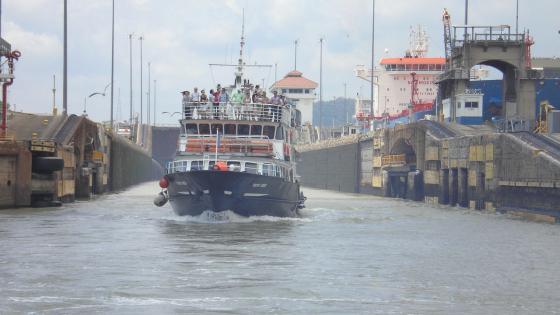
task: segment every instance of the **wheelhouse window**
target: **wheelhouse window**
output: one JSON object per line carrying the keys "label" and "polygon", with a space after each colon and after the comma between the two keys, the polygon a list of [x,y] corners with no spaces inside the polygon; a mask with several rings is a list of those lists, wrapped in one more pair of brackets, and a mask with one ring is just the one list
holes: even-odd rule
{"label": "wheelhouse window", "polygon": [[234,124],[225,124],[225,134],[228,135],[235,135],[236,133],[236,125]]}
{"label": "wheelhouse window", "polygon": [[262,126],[260,125],[251,125],[251,135],[257,136],[261,136],[262,134]]}
{"label": "wheelhouse window", "polygon": [[245,165],[245,172],[252,174],[257,174],[258,172],[258,167],[256,163],[248,162],[246,162]]}
{"label": "wheelhouse window", "polygon": [[270,139],[274,139],[275,133],[275,127],[273,126],[264,126],[263,129],[263,135],[269,138]]}
{"label": "wheelhouse window", "polygon": [[198,129],[196,124],[186,124],[185,127],[185,132],[188,134],[198,134]]}
{"label": "wheelhouse window", "polygon": [[211,125],[212,127],[212,134],[214,135],[219,132],[219,133],[223,133],[223,125],[221,124],[213,124]]}
{"label": "wheelhouse window", "polygon": [[207,124],[200,124],[199,127],[199,133],[202,135],[206,135],[210,134],[210,126]]}
{"label": "wheelhouse window", "polygon": [[262,167],[262,175],[267,176],[274,176],[274,166],[272,164],[268,164],[264,163]]}
{"label": "wheelhouse window", "polygon": [[185,172],[189,169],[187,169],[188,161],[176,161],[174,167],[176,172]]}
{"label": "wheelhouse window", "polygon": [[191,161],[191,165],[190,170],[193,171],[203,170],[203,161]]}
{"label": "wheelhouse window", "polygon": [[280,125],[280,127],[276,128],[276,135],[275,139],[279,140],[283,140],[284,138],[284,134],[283,129]]}
{"label": "wheelhouse window", "polygon": [[238,127],[238,135],[249,135],[249,129],[250,131],[249,125],[243,124],[239,124]]}

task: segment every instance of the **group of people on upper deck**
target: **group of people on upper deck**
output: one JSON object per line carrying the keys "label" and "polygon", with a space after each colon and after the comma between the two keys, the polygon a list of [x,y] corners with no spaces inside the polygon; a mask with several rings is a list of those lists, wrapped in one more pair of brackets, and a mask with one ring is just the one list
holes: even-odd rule
{"label": "group of people on upper deck", "polygon": [[194,88],[192,93],[186,90],[182,92],[182,99],[184,118],[189,119],[232,119],[265,120],[272,119],[276,121],[280,119],[281,112],[280,107],[287,104],[284,96],[278,95],[277,91],[273,91],[273,96],[268,98],[265,91],[258,86],[248,86],[241,89],[234,89],[232,94],[228,95],[227,89],[218,84],[215,90],[211,89],[207,95],[204,89],[199,92],[197,87]]}

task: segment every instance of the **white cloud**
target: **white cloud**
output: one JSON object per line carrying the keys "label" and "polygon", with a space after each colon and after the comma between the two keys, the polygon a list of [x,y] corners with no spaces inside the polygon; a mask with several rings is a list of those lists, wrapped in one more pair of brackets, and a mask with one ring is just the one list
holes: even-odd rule
{"label": "white cloud", "polygon": [[[208,64],[232,60],[236,63],[241,23],[241,11],[245,7],[247,45],[246,54],[247,61],[271,64],[278,63],[278,78],[293,69],[293,39],[299,39],[298,56],[298,68],[311,79],[319,82],[319,36],[325,36],[324,83],[324,99],[343,94],[342,82],[348,82],[348,95],[354,95],[365,83],[354,77],[353,70],[356,63],[369,65],[371,44],[371,0],[214,0],[210,1],[190,0],[116,0],[115,92],[120,86],[123,105],[128,103],[129,73],[129,56],[128,33],[145,34],[144,51],[144,62],[152,61],[152,79],[158,79],[158,102],[163,110],[174,111],[179,107],[178,90],[195,86],[210,88],[216,81],[224,83],[232,81],[232,68],[210,70]],[[16,69],[16,81],[11,89],[10,100],[23,110],[42,112],[51,99],[52,74],[62,76],[62,1],[44,0],[5,0],[3,13],[4,36],[24,54]],[[68,0],[69,18],[69,95],[72,112],[80,114],[84,96],[105,85],[110,79],[110,32],[111,0]],[[405,0],[376,0],[376,57],[382,56],[384,49],[389,48],[392,55],[399,56],[407,49],[409,25],[424,24],[431,38],[431,55],[443,55],[441,14],[444,7],[449,7],[455,24],[462,24],[464,1],[434,0],[415,1]],[[556,15],[560,10],[560,0],[541,0],[537,1],[520,1],[520,28],[529,27],[535,38],[534,55],[544,56],[557,54],[558,42]],[[514,0],[496,0],[492,1],[471,1],[471,21],[475,24],[515,24]],[[133,41],[133,88],[135,107],[139,105],[139,59],[138,40]],[[109,115],[107,111],[108,97],[92,100],[90,115],[95,119],[107,119]],[[271,82],[275,76],[274,69],[250,72],[255,82],[264,78]],[[60,78],[57,97],[60,103]],[[145,87],[148,76],[144,73]]]}
{"label": "white cloud", "polygon": [[26,30],[20,26],[12,22],[8,22],[3,24],[5,24],[3,37],[12,44],[12,49],[18,49],[25,53],[26,58],[52,58],[61,52],[61,42],[56,36],[52,34],[38,33]]}

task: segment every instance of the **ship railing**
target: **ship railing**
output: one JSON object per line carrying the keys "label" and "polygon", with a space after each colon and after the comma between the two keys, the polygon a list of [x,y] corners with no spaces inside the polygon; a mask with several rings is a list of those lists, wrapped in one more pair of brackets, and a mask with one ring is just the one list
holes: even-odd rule
{"label": "ship railing", "polygon": [[190,120],[238,120],[255,121],[272,122],[290,124],[291,115],[289,106],[283,105],[262,103],[247,103],[225,102],[216,103],[196,102],[183,102],[183,119]]}
{"label": "ship railing", "polygon": [[206,135],[193,135],[186,137],[184,152],[191,153],[218,153],[222,154],[239,153],[250,155],[271,157],[274,155],[273,144],[269,138],[265,136],[228,136],[220,135],[218,141],[216,136]]}
{"label": "ship railing", "polygon": [[[260,162],[240,160],[234,160],[222,161],[226,163],[228,171],[237,172],[243,172],[267,176],[290,178],[290,168],[278,165],[274,163]],[[205,159],[203,160],[194,160],[190,161],[184,160],[171,161],[167,163],[166,169],[166,173],[186,172],[198,170],[213,170],[213,167],[216,163],[216,161],[211,159]]]}
{"label": "ship railing", "polygon": [[496,26],[454,26],[453,29],[454,47],[462,46],[464,43],[477,42],[491,42],[514,43],[522,43],[525,39],[525,34],[517,34],[511,32],[511,27],[507,25],[500,25]]}

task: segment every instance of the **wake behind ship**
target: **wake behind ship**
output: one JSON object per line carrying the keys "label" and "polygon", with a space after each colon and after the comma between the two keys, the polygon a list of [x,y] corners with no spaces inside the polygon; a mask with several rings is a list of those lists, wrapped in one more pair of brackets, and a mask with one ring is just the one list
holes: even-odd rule
{"label": "wake behind ship", "polygon": [[184,93],[180,135],[176,157],[166,168],[166,174],[159,182],[163,190],[154,202],[158,207],[169,201],[176,214],[196,216],[206,211],[219,212],[230,211],[243,216],[265,216],[294,217],[299,215],[298,210],[303,207],[304,198],[297,181],[292,142],[293,131],[299,123],[299,112],[281,96],[276,94],[269,99],[264,91],[243,78],[243,54],[244,38],[242,34],[240,56],[233,86],[222,88],[218,86],[217,95],[209,95],[209,99],[197,93],[192,95]]}

